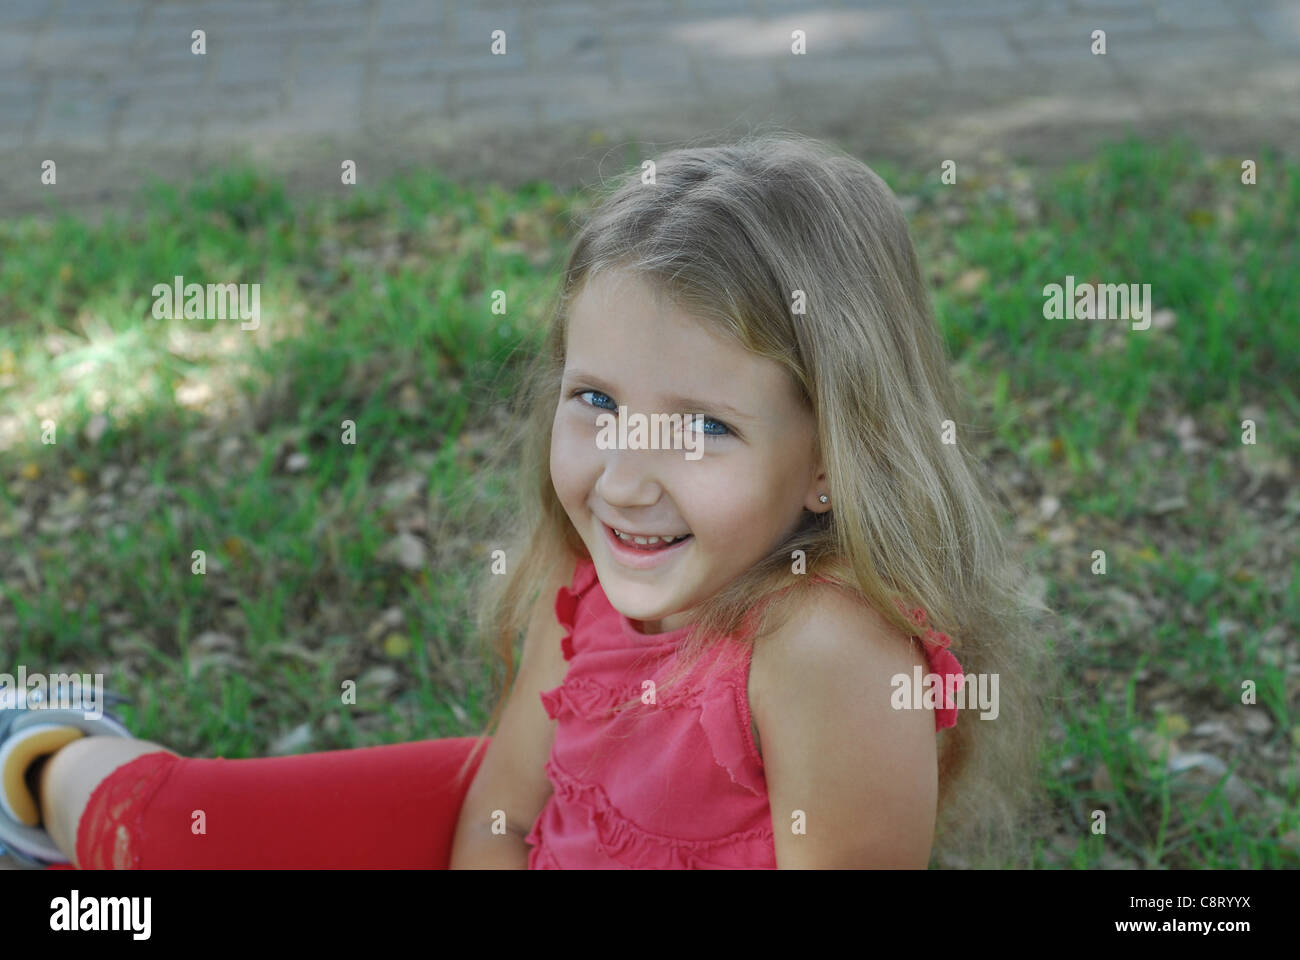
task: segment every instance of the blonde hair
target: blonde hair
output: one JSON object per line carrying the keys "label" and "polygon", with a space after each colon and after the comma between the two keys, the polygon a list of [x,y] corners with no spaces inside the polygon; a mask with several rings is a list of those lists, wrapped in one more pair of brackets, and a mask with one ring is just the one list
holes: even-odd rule
{"label": "blonde hair", "polygon": [[[693,317],[785,368],[817,423],[816,450],[824,461],[833,510],[805,513],[804,522],[757,564],[704,603],[678,654],[686,666],[723,636],[764,637],[794,605],[767,601],[801,596],[819,575],[850,587],[907,637],[918,632],[907,611],[923,608],[933,628],[948,635],[965,672],[999,675],[1000,715],[986,722],[971,710],[939,735],[939,813],[935,849],[946,865],[1013,862],[1035,787],[1046,663],[1044,635],[1032,620],[1046,610],[1022,593],[1023,575],[1009,557],[977,462],[963,446],[941,442],[942,422],[965,423],[903,213],[888,186],[862,162],[819,141],[784,132],[751,134],[727,145],[680,148],[655,159],[655,182],[643,184],[640,169],[631,169],[609,185],[574,240],[543,336],[518,397],[519,498],[495,529],[511,533],[509,575],[480,578],[477,622],[505,670],[500,694],[477,748],[495,727],[514,676],[514,653],[540,584],[568,577],[586,550],[557,497],[548,472],[551,429],[564,364],[568,308],[587,282],[605,271],[631,271]],[[804,551],[807,576],[791,575],[793,552]],[[806,295],[806,313],[790,309],[796,289]]]}

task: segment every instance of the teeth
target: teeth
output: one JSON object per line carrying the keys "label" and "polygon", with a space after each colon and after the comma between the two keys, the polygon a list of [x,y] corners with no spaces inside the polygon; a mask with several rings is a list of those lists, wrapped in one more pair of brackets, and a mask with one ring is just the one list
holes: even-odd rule
{"label": "teeth", "polygon": [[652,545],[661,542],[669,544],[676,540],[684,539],[684,536],[657,536],[645,537],[626,534],[616,529],[614,531],[619,539],[626,541],[633,542],[639,545]]}

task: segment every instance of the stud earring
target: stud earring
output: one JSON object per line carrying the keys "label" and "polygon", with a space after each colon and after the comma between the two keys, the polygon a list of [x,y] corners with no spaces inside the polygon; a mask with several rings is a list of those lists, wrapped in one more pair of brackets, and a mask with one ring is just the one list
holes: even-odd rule
{"label": "stud earring", "polygon": [[828,498],[826,494],[819,495],[819,502],[824,504],[828,502]]}

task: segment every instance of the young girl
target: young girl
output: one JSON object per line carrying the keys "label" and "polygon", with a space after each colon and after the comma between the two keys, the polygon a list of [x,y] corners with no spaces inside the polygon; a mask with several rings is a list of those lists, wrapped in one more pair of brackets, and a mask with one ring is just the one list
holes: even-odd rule
{"label": "young girl", "polygon": [[[260,760],[184,759],[141,741],[90,736],[24,759],[51,758],[30,782],[48,835],[79,866],[410,866],[580,868],[926,867],[938,846],[945,864],[1014,863],[1036,767],[1045,648],[961,432],[963,420],[904,218],[889,188],[861,162],[805,137],[766,134],[726,146],[673,151],[618,181],[577,235],[551,322],[521,398],[522,503],[508,530],[505,576],[483,576],[480,624],[503,662],[505,686],[484,736]],[[634,427],[676,414],[685,417],[663,433]],[[980,675],[998,702],[974,703]]]}

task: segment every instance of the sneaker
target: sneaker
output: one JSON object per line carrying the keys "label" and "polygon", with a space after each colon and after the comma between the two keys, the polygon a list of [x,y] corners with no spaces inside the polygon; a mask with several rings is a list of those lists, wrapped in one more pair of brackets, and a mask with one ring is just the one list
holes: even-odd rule
{"label": "sneaker", "polygon": [[[24,707],[18,707],[13,691],[0,692],[0,854],[7,852],[12,858],[29,867],[40,868],[69,862],[69,858],[56,846],[41,825],[35,791],[38,763],[75,739],[92,735],[134,737],[107,709],[100,717],[87,718],[82,710],[45,708],[30,700]],[[105,693],[104,699],[107,703],[129,702],[122,697]]]}

